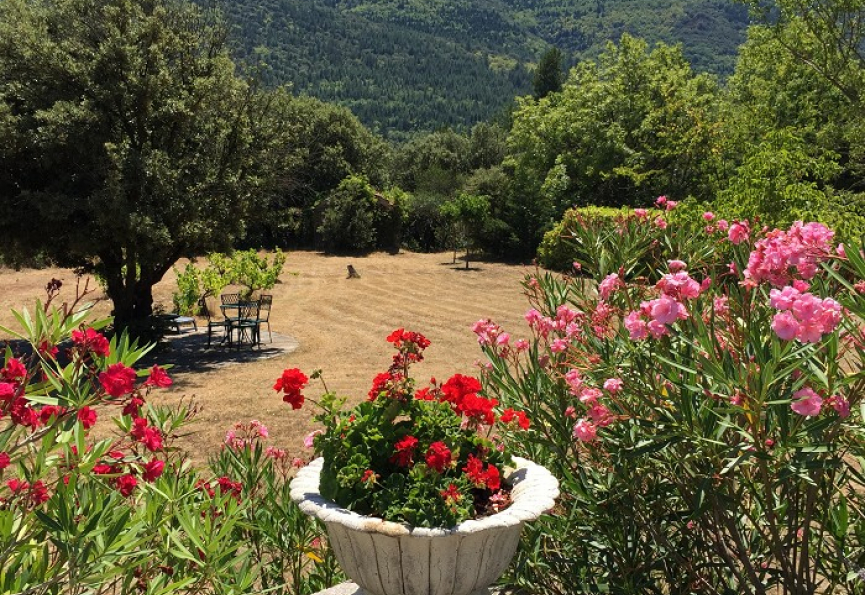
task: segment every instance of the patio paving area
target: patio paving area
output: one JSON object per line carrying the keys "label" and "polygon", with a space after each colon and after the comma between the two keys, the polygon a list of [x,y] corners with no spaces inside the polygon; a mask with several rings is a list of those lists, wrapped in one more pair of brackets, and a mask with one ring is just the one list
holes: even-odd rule
{"label": "patio paving area", "polygon": [[196,331],[183,329],[180,333],[169,333],[164,337],[164,341],[141,361],[140,366],[164,365],[173,364],[174,371],[199,371],[270,359],[289,354],[298,349],[300,345],[297,339],[291,336],[272,332],[272,343],[266,330],[262,331],[262,344],[254,346],[246,344],[239,347],[230,346],[226,343],[221,343],[222,336],[215,332],[211,340],[211,347],[207,345],[207,328],[200,328]]}

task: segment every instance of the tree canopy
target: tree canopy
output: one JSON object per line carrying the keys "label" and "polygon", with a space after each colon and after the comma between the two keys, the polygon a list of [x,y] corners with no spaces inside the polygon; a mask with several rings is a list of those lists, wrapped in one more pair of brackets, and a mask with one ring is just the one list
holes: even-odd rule
{"label": "tree canopy", "polygon": [[116,323],[121,327],[152,313],[152,287],[180,256],[228,247],[241,232],[266,177],[256,156],[257,148],[272,135],[262,128],[267,100],[237,76],[227,51],[225,31],[210,14],[173,0],[8,0],[0,4],[0,160],[5,164],[0,173],[0,241],[7,252],[41,250],[65,265],[94,261],[113,302]]}

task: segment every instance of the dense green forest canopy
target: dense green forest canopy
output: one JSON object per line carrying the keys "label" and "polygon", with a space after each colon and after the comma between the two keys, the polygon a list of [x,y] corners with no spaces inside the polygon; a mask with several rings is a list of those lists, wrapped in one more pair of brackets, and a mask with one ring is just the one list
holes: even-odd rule
{"label": "dense green forest canopy", "polygon": [[744,42],[748,16],[745,6],[724,0],[386,0],[240,0],[220,4],[232,26],[236,57],[252,64],[266,63],[263,75],[268,84],[291,84],[295,92],[348,106],[370,129],[395,140],[403,140],[415,132],[451,127],[467,129],[479,121],[488,120],[508,106],[513,97],[532,92],[532,72],[542,53],[552,45],[562,50],[566,66],[600,55],[606,44],[628,33],[654,43],[682,44],[684,54],[697,72],[706,71],[725,76],[733,72],[738,45]]}

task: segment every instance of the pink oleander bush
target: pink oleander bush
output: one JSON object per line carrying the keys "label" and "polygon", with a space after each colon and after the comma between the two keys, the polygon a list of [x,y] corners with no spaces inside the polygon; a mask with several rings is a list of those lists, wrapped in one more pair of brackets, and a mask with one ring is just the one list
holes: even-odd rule
{"label": "pink oleander bush", "polygon": [[629,236],[652,237],[666,252],[641,271],[613,262],[561,276],[540,272],[525,281],[530,335],[521,337],[489,320],[474,326],[487,360],[482,366],[485,392],[505,405],[525,411],[535,421],[529,431],[502,436],[519,454],[547,463],[562,482],[561,509],[530,529],[509,580],[536,593],[865,593],[865,477],[863,473],[863,316],[865,312],[865,261],[858,249],[836,245],[832,231],[820,224],[796,222],[789,230],[764,230],[747,221],[723,222],[706,213],[704,230],[684,231],[641,213],[622,218],[620,247],[639,244]]}
{"label": "pink oleander bush", "polygon": [[240,427],[208,469],[196,470],[173,439],[198,409],[188,402],[172,408],[149,404],[150,392],[173,384],[168,372],[157,365],[140,371],[133,366],[150,350],[119,336],[109,340],[101,332],[109,320],[85,324],[86,310],[78,308],[81,299],[57,309],[51,305],[60,288],[60,281],[50,282],[48,304],[16,314],[21,330],[0,328],[4,336],[15,338],[0,361],[0,593],[150,593],[247,593],[259,590],[305,595],[330,585],[340,579],[317,527],[290,502],[287,483],[295,468],[280,449],[264,446],[268,431],[260,424]]}

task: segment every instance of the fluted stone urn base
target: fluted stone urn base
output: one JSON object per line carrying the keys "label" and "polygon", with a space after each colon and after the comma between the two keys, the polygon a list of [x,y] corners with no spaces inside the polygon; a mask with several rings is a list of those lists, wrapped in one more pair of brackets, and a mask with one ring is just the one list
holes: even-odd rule
{"label": "fluted stone urn base", "polygon": [[317,459],[299,471],[291,486],[291,496],[305,514],[321,519],[326,526],[330,544],[343,571],[368,595],[480,595],[505,572],[516,551],[523,523],[533,520],[552,507],[558,494],[558,482],[545,468],[525,459],[514,457],[515,467],[504,479],[512,488],[512,504],[502,512],[476,520],[469,520],[448,529],[417,528],[351,512],[322,497],[319,491],[319,479],[324,459]]}

